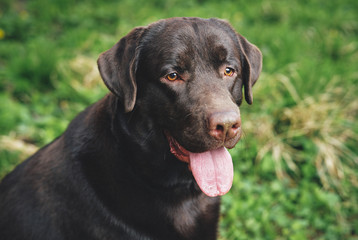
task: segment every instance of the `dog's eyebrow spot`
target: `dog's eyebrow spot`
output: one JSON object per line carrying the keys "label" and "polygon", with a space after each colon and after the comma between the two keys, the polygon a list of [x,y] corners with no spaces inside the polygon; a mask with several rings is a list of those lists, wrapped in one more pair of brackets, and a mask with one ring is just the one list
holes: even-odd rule
{"label": "dog's eyebrow spot", "polygon": [[[231,41],[226,37],[224,37],[225,33],[224,35],[219,35],[224,33],[221,33],[216,31],[211,34],[211,35],[207,37],[206,42],[207,40],[207,46],[209,50],[209,57],[210,61],[216,65],[219,64],[219,65],[225,62],[227,62],[228,56],[230,51],[228,50],[227,46],[231,46]],[[218,36],[222,36],[221,38]]]}
{"label": "dog's eyebrow spot", "polygon": [[182,73],[186,71],[191,71],[195,65],[194,56],[193,50],[187,48],[180,51],[178,51],[168,55],[166,60],[165,60],[161,69],[161,73],[164,74],[168,73],[168,71],[172,71],[174,70],[178,72],[178,73]]}
{"label": "dog's eyebrow spot", "polygon": [[227,50],[224,46],[221,45],[214,47],[212,52],[214,53],[212,55],[217,59],[213,59],[220,62],[224,62],[227,60],[228,52]]}

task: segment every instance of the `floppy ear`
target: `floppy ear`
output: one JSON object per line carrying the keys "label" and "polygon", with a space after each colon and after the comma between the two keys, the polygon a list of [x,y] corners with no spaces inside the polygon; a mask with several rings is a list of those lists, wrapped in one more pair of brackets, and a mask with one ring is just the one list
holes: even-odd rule
{"label": "floppy ear", "polygon": [[262,66],[262,55],[259,49],[254,45],[247,41],[244,37],[237,33],[241,48],[243,52],[242,65],[242,73],[243,83],[244,87],[245,99],[248,104],[252,104],[253,102],[252,87],[256,82],[261,72]]}
{"label": "floppy ear", "polygon": [[100,74],[104,82],[110,91],[118,97],[123,103],[125,112],[129,112],[133,110],[136,101],[137,87],[135,76],[137,61],[137,53],[136,49],[139,41],[145,28],[140,27],[134,29],[113,46],[112,48],[101,54],[97,62]]}

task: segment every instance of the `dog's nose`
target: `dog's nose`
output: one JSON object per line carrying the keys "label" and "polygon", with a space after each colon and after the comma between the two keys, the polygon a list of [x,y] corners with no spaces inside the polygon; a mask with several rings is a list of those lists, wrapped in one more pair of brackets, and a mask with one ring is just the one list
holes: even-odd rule
{"label": "dog's nose", "polygon": [[228,140],[233,138],[239,134],[240,132],[241,124],[241,120],[240,115],[238,112],[234,111],[230,111],[226,112],[219,112],[211,114],[209,118],[209,134],[216,139],[222,141]]}

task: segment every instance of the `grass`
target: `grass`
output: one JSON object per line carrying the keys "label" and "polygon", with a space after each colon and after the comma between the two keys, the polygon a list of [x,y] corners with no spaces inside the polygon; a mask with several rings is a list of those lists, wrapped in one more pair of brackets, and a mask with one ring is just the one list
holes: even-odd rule
{"label": "grass", "polygon": [[358,71],[356,65],[358,58],[358,2],[354,0],[330,1],[316,0],[310,1],[226,0],[222,1],[204,0],[100,1],[46,0],[20,1],[3,0],[0,4],[0,178],[10,171],[16,164],[63,132],[70,120],[86,106],[98,100],[107,92],[96,69],[96,60],[99,54],[110,47],[135,26],[147,24],[159,19],[176,16],[216,17],[228,19],[236,29],[262,50],[264,57],[263,73],[254,89],[254,104],[250,106],[243,104],[241,109],[244,123],[245,136],[232,152],[236,176],[233,188],[223,199],[220,239],[293,239],[358,239],[358,175],[356,170],[358,163],[358,123],[357,119],[358,103]]}

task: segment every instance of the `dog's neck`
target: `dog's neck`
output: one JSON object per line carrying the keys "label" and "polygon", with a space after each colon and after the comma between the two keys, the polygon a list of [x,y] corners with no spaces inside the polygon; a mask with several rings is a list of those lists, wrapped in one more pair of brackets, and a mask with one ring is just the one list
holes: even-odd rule
{"label": "dog's neck", "polygon": [[[106,168],[106,173],[111,172],[115,177],[111,179],[120,181],[117,176],[123,171],[130,171],[134,180],[146,182],[142,185],[151,187],[153,191],[157,190],[160,191],[172,189],[179,192],[184,196],[183,191],[189,191],[196,194],[200,191],[197,187],[191,173],[188,169],[187,164],[176,159],[170,152],[169,145],[161,129],[155,125],[142,115],[140,109],[135,108],[132,112],[126,114],[123,110],[122,104],[117,97],[112,94],[108,94],[107,96],[84,111],[86,118],[75,119],[69,126],[70,132],[76,131],[76,133],[68,137],[67,143],[72,144],[79,138],[82,145],[77,147],[85,149],[85,154],[81,155],[81,150],[75,152],[77,159],[81,159],[82,163],[86,168],[93,169],[97,169]],[[92,149],[93,154],[89,155],[86,149]],[[99,139],[106,139],[107,142],[100,142]],[[105,133],[106,137],[99,137]]]}
{"label": "dog's neck", "polygon": [[[187,188],[190,185],[194,185],[194,180],[191,173],[188,169],[187,164],[182,162],[175,158],[170,151],[169,144],[162,129],[152,121],[141,111],[140,106],[136,106],[132,112],[124,113],[119,100],[115,100],[117,103],[112,105],[116,106],[115,113],[116,117],[112,119],[112,127],[113,133],[119,142],[119,144],[127,147],[125,151],[130,157],[124,161],[128,161],[133,168],[133,172],[137,173],[154,187],[163,188],[183,187]],[[143,155],[147,157],[143,160]]]}

